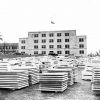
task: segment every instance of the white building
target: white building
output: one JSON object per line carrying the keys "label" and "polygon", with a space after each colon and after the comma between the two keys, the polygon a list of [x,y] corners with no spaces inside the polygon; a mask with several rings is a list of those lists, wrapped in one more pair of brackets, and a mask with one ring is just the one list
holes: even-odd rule
{"label": "white building", "polygon": [[63,30],[59,31],[60,30],[56,31],[44,31],[32,32],[28,32],[28,37],[26,38],[20,38],[19,41],[19,52],[24,52],[32,55],[39,54],[44,54],[48,55],[51,52],[57,53],[59,55],[67,55],[72,54],[76,56],[86,56],[87,54],[87,45],[86,38],[85,34],[84,36],[76,36],[76,30]]}

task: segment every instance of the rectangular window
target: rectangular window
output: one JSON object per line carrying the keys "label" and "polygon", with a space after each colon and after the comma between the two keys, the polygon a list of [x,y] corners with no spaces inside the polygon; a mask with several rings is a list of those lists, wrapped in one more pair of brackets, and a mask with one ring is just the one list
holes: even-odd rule
{"label": "rectangular window", "polygon": [[50,44],[51,43],[55,41],[53,39],[49,39]]}
{"label": "rectangular window", "polygon": [[62,48],[62,46],[61,45],[57,45],[57,48]]}
{"label": "rectangular window", "polygon": [[34,45],[34,49],[38,49],[38,45]]}
{"label": "rectangular window", "polygon": [[79,44],[79,48],[84,48],[84,44]]}
{"label": "rectangular window", "polygon": [[[12,49],[17,49],[17,46],[12,46]],[[9,49],[9,46],[6,48]]]}
{"label": "rectangular window", "polygon": [[61,33],[57,33],[58,38],[60,35],[61,37]]}
{"label": "rectangular window", "polygon": [[54,45],[49,45],[49,48],[54,48]]}
{"label": "rectangular window", "polygon": [[65,48],[70,48],[70,45],[65,45]]}
{"label": "rectangular window", "polygon": [[70,51],[65,51],[65,54],[70,54]]}
{"label": "rectangular window", "polygon": [[38,54],[38,51],[34,51],[34,54]]}
{"label": "rectangular window", "polygon": [[38,34],[34,34],[34,37],[38,37]]}
{"label": "rectangular window", "polygon": [[42,54],[46,54],[46,51],[42,51]]}
{"label": "rectangular window", "polygon": [[49,37],[53,37],[54,35],[54,33],[50,33],[49,36]]}
{"label": "rectangular window", "polygon": [[42,37],[46,37],[46,34],[42,34]]}
{"label": "rectangular window", "polygon": [[65,39],[65,42],[69,42],[69,39]]}
{"label": "rectangular window", "polygon": [[84,38],[79,38],[79,42],[84,42]]}
{"label": "rectangular window", "polygon": [[34,40],[34,43],[38,43],[38,40]]}
{"label": "rectangular window", "polygon": [[62,51],[57,51],[57,54],[62,54]]}
{"label": "rectangular window", "polygon": [[44,39],[43,38],[42,43],[46,43],[46,39]]}
{"label": "rectangular window", "polygon": [[80,54],[84,54],[84,50],[80,50],[79,52]]}
{"label": "rectangular window", "polygon": [[25,44],[25,40],[21,40],[21,43],[24,44]]}
{"label": "rectangular window", "polygon": [[69,36],[69,33],[65,33],[65,36]]}
{"label": "rectangular window", "polygon": [[25,46],[21,46],[21,49],[25,49]]}
{"label": "rectangular window", "polygon": [[61,42],[61,39],[57,39],[57,42]]}
{"label": "rectangular window", "polygon": [[42,45],[42,48],[46,48],[46,45]]}

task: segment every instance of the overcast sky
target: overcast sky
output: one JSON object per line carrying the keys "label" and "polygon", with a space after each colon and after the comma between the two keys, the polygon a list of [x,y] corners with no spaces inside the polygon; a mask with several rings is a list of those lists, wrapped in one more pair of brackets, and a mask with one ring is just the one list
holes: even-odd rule
{"label": "overcast sky", "polygon": [[[56,30],[76,30],[76,34],[79,35],[87,35],[87,43],[88,53],[98,51],[100,48],[100,6],[100,0],[0,0],[0,31],[3,36],[5,42],[18,42],[20,37],[27,37],[28,35],[28,31],[37,31]],[[51,20],[55,22],[55,24],[51,24]]]}

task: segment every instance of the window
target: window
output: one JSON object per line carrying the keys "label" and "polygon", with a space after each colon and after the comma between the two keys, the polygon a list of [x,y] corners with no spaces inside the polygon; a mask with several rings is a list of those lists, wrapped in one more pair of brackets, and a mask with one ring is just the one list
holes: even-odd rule
{"label": "window", "polygon": [[55,42],[54,41],[53,39],[49,39],[50,44],[51,42]]}
{"label": "window", "polygon": [[61,33],[57,33],[58,38],[60,35],[61,37]]}
{"label": "window", "polygon": [[25,49],[25,46],[21,46],[21,49]]}
{"label": "window", "polygon": [[80,50],[79,52],[80,54],[84,54],[84,50]]}
{"label": "window", "polygon": [[34,51],[34,54],[38,54],[38,51]]}
{"label": "window", "polygon": [[34,49],[38,49],[38,45],[34,45]]}
{"label": "window", "polygon": [[49,48],[54,48],[54,45],[49,45]]}
{"label": "window", "polygon": [[79,42],[84,42],[84,38],[79,38]]}
{"label": "window", "polygon": [[65,48],[70,48],[70,45],[65,45]]}
{"label": "window", "polygon": [[62,54],[62,51],[57,51],[57,54]]}
{"label": "window", "polygon": [[34,40],[34,43],[38,43],[38,40]]}
{"label": "window", "polygon": [[69,42],[69,39],[65,39],[65,42]]}
{"label": "window", "polygon": [[57,45],[57,48],[61,48],[61,45]]}
{"label": "window", "polygon": [[65,51],[65,54],[70,54],[70,51]]}
{"label": "window", "polygon": [[46,54],[46,51],[42,51],[42,54]]}
{"label": "window", "polygon": [[42,48],[46,48],[46,45],[42,45]]}
{"label": "window", "polygon": [[69,33],[65,33],[65,36],[69,36]]}
{"label": "window", "polygon": [[34,37],[38,37],[38,34],[34,34]]}
{"label": "window", "polygon": [[[12,49],[17,49],[17,46],[12,46]],[[5,48],[8,49],[9,49],[9,47]]]}
{"label": "window", "polygon": [[43,38],[42,43],[46,43],[46,39],[44,39]]}
{"label": "window", "polygon": [[25,40],[21,40],[21,43],[24,44],[25,42]]}
{"label": "window", "polygon": [[61,39],[57,39],[57,42],[61,42]]}
{"label": "window", "polygon": [[49,37],[53,37],[54,35],[55,34],[51,33],[50,32]]}
{"label": "window", "polygon": [[46,34],[42,34],[42,37],[46,37]]}
{"label": "window", "polygon": [[79,44],[79,48],[84,48],[84,44]]}

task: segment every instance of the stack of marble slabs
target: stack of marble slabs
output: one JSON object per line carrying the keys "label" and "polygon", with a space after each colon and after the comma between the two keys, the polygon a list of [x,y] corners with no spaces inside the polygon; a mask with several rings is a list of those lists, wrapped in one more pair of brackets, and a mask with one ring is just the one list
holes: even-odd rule
{"label": "stack of marble slabs", "polygon": [[68,85],[73,85],[74,83],[74,74],[72,69],[71,68],[68,68],[64,69],[54,69],[50,70],[52,69],[48,70],[49,73],[67,73],[68,75],[68,80],[67,85],[70,86]]}
{"label": "stack of marble slabs", "polygon": [[29,75],[30,79],[29,77],[29,82],[30,84],[34,84],[39,83],[39,69],[35,68],[31,68],[30,70],[29,68]]}
{"label": "stack of marble slabs", "polygon": [[4,88],[13,89],[19,89],[29,86],[28,83],[28,72],[26,71],[8,71],[4,72],[0,72],[0,88]]}
{"label": "stack of marble slabs", "polygon": [[8,71],[8,67],[11,67],[9,66],[8,66],[8,62],[2,62],[4,61],[0,62],[0,72],[3,71]]}
{"label": "stack of marble slabs", "polygon": [[19,67],[13,67],[13,70],[22,71],[28,71],[28,77],[29,79],[28,78],[29,84],[30,85],[34,84],[39,83],[39,69],[32,67],[26,66],[23,66]]}
{"label": "stack of marble slabs", "polygon": [[[60,65],[60,66],[56,66],[56,69],[63,69],[64,70],[65,69],[65,70],[68,70],[69,78],[71,80],[71,82],[73,84],[73,82],[75,83],[78,82],[78,68],[73,66],[73,65]],[[74,81],[72,82],[72,81]],[[69,82],[69,83],[71,83]],[[70,78],[71,78],[71,79]],[[71,85],[71,84],[70,85]]]}
{"label": "stack of marble slabs", "polygon": [[95,93],[99,93],[100,95],[100,68],[95,68],[94,67],[93,72],[92,85],[92,89]]}
{"label": "stack of marble slabs", "polygon": [[77,83],[78,81],[78,68],[74,68],[72,69],[73,71],[73,79],[74,83]]}
{"label": "stack of marble slabs", "polygon": [[67,89],[67,88],[68,74],[66,73],[44,73],[40,74],[40,87],[39,87],[41,91],[49,91],[62,92],[66,89]]}

